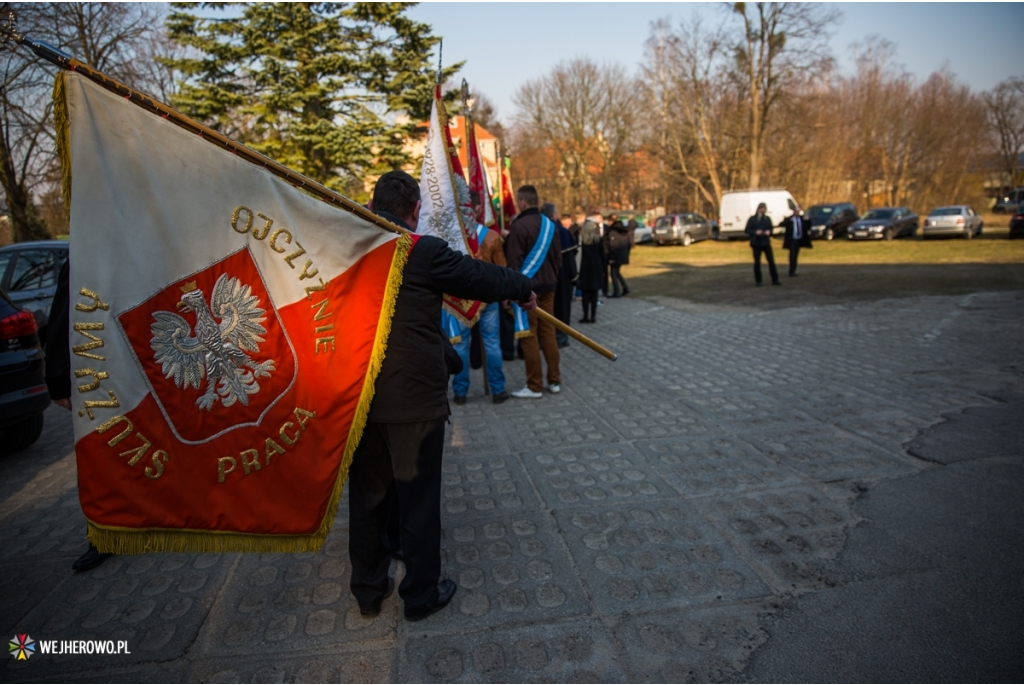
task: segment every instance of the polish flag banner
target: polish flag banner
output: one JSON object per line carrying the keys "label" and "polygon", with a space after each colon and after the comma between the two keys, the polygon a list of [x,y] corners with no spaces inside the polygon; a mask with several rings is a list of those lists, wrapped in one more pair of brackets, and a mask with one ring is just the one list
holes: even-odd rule
{"label": "polish flag banner", "polygon": [[510,159],[506,157],[500,165],[500,184],[501,210],[504,215],[504,221],[507,228],[517,213],[517,208],[515,204],[510,172]]}
{"label": "polish flag banner", "polygon": [[334,519],[350,461],[365,424],[406,258],[413,242],[298,190],[266,170],[106,90],[74,72],[61,73],[54,101],[67,191],[70,184],[70,337],[73,378],[73,416],[80,496],[90,539],[101,552],[306,551],[320,549]]}
{"label": "polish flag banner", "polygon": [[466,120],[467,138],[467,153],[469,168],[469,189],[478,193],[481,200],[480,210],[474,217],[476,222],[487,227],[494,227],[495,219],[491,198],[489,183],[486,177],[486,172],[483,166],[479,147],[475,133],[476,125],[468,116]]}
{"label": "polish flag banner", "polygon": [[[445,108],[441,98],[440,85],[436,85],[420,179],[421,207],[416,233],[420,235],[431,235],[444,239],[452,250],[476,257],[479,250],[475,221],[469,192],[451,135]],[[479,301],[465,300],[445,294],[443,300],[445,308],[463,325],[470,327],[478,320],[483,306]]]}

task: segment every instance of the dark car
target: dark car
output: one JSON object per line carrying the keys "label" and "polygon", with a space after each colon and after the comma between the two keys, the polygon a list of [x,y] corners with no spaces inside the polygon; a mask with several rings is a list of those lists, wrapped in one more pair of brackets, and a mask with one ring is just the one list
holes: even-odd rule
{"label": "dark car", "polygon": [[859,220],[850,225],[847,235],[849,239],[878,239],[891,240],[905,235],[913,236],[919,225],[919,217],[907,207],[884,207],[871,209],[864,213]]}
{"label": "dark car", "polygon": [[1011,219],[1009,226],[1009,238],[1012,239],[1020,237],[1024,237],[1024,208],[1017,211]]}
{"label": "dark car", "polygon": [[811,223],[810,233],[813,238],[822,238],[828,241],[846,234],[850,225],[857,220],[857,214],[855,206],[850,203],[834,203],[832,204],[818,204],[810,207],[805,216]]}
{"label": "dark car", "polygon": [[673,243],[687,246],[698,240],[712,238],[714,227],[713,223],[700,214],[691,213],[665,215],[656,219],[652,232],[652,240],[658,245]]}
{"label": "dark car", "polygon": [[0,452],[13,452],[28,447],[39,438],[43,427],[43,412],[51,402],[44,379],[44,356],[40,343],[36,318],[32,313],[18,307],[4,291],[0,288]]}
{"label": "dark car", "polygon": [[991,211],[996,214],[1019,213],[1024,203],[1024,186],[1010,191],[1004,195],[1000,196]]}
{"label": "dark car", "polygon": [[36,318],[41,338],[45,339],[46,330],[50,308],[56,288],[57,277],[61,267],[68,258],[68,241],[36,241],[19,243],[0,248],[0,286],[16,305],[31,312]]}

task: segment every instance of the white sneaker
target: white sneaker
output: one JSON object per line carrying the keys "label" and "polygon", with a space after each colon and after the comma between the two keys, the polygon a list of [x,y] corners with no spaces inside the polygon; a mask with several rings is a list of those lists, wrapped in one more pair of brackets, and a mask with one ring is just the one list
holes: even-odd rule
{"label": "white sneaker", "polygon": [[524,388],[511,393],[511,397],[526,399],[538,399],[543,397],[542,393],[533,391],[527,386],[522,387]]}
{"label": "white sneaker", "polygon": [[559,382],[554,384],[550,384],[548,388],[548,389],[551,393],[556,394],[560,393],[560,386]]}

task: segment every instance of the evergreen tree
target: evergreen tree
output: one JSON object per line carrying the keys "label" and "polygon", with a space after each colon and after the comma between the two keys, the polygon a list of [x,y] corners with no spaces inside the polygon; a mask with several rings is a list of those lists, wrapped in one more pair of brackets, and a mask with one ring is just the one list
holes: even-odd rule
{"label": "evergreen tree", "polygon": [[[407,140],[423,133],[416,124],[429,116],[435,72],[429,61],[432,47],[439,41],[428,25],[411,20],[404,13],[412,3],[173,3],[166,23],[172,39],[191,50],[189,56],[167,62],[183,75],[173,104],[182,111],[323,184],[356,197],[364,195],[363,179],[413,162],[402,148]],[[459,64],[445,69],[446,76],[456,73]]]}

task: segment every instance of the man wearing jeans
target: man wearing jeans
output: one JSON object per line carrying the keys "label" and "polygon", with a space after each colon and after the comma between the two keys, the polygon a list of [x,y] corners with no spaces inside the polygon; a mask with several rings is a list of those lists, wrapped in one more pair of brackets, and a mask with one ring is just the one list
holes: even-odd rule
{"label": "man wearing jeans", "polygon": [[[494,302],[483,308],[479,321],[480,336],[484,347],[486,378],[495,404],[499,404],[509,399],[510,395],[505,389],[505,380],[502,368],[502,355],[500,343],[500,303]],[[452,382],[455,405],[465,404],[470,382],[470,363],[469,359],[471,335],[467,329],[455,347],[463,362],[462,370],[455,375]],[[479,248],[478,259],[503,267],[507,266],[498,230],[488,228],[482,225],[477,225],[477,233]],[[475,191],[470,192],[475,215],[480,216],[481,201],[479,194]]]}
{"label": "man wearing jeans", "polygon": [[[506,255],[509,268],[530,277],[537,297],[537,306],[553,316],[555,292],[561,265],[561,249],[554,223],[539,212],[539,198],[535,186],[527,185],[517,189],[516,202],[519,213],[512,222],[506,242]],[[547,386],[550,393],[560,393],[559,351],[554,326],[544,321],[540,321],[535,312],[517,313],[516,334],[521,340],[526,368],[527,386],[512,393],[512,397],[535,399],[542,398],[544,376],[541,360],[541,350],[547,363]]]}

